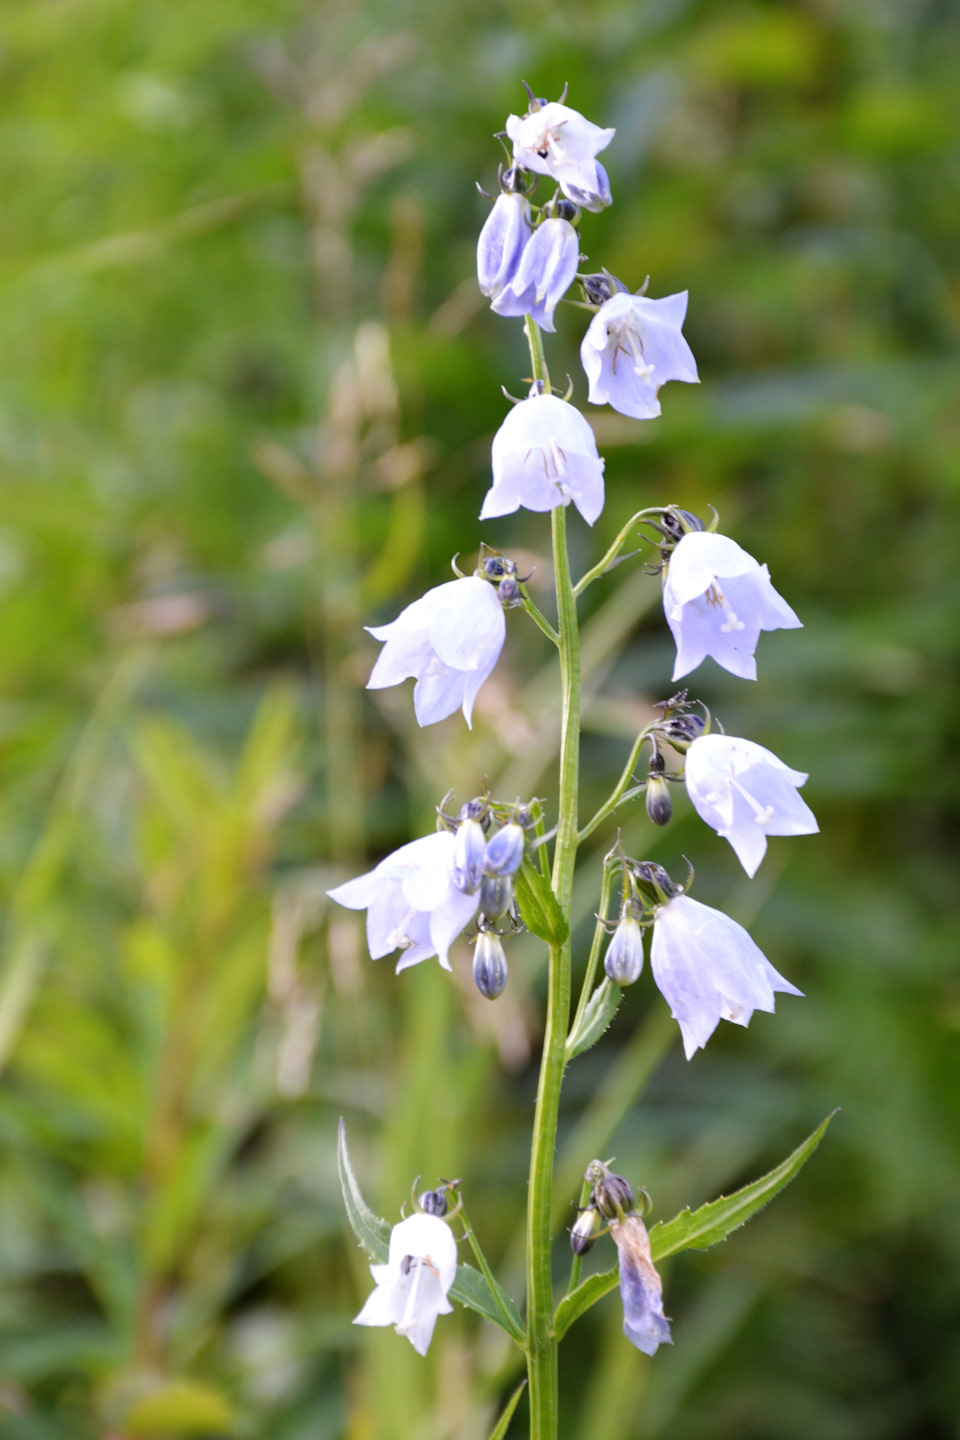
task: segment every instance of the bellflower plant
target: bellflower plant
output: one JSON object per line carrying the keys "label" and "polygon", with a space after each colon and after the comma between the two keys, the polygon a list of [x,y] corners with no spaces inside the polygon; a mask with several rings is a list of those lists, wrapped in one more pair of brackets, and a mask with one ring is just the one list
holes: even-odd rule
{"label": "bellflower plant", "polygon": [[[827,1120],[776,1169],[735,1194],[646,1230],[651,1198],[598,1160],[588,1165],[570,1227],[571,1269],[566,1295],[554,1297],[554,1170],[561,1089],[567,1065],[600,1040],[631,987],[644,984],[644,948],[649,944],[652,977],[678,1022],[687,1060],[707,1044],[723,1018],[744,1028],[756,1011],[773,1012],[776,994],[801,996],[737,922],[695,899],[659,863],[631,854],[615,822],[636,802],[633,829],[650,826],[661,837],[674,812],[671,790],[683,786],[701,818],[731,845],[752,877],[771,835],[814,833],[817,822],[796,791],[807,780],[759,744],[715,731],[709,710],[682,690],[658,703],[630,746],[620,778],[590,818],[581,818],[579,776],[582,685],[578,604],[585,591],[650,543],[663,581],[664,614],[677,645],[676,680],[709,656],[738,677],[756,678],[754,654],[760,632],[801,625],[759,562],[692,512],[672,503],[649,505],[628,519],[604,553],[574,582],[566,533],[571,502],[590,526],[604,507],[603,465],[592,429],[571,398],[553,390],[542,337],[575,279],[590,317],[581,352],[590,401],[644,421],[660,415],[659,391],[668,380],[698,381],[696,362],[682,333],[687,293],[656,299],[630,292],[606,270],[578,275],[582,215],[610,204],[610,183],[597,157],[615,135],[559,101],[547,102],[528,92],[529,109],[506,120],[514,155],[478,244],[478,278],[497,315],[524,317],[532,389],[508,414],[492,442],[492,481],[479,516],[486,523],[519,510],[550,513],[556,623],[535,605],[517,561],[483,542],[474,573],[433,589],[372,635],[385,643],[368,682],[373,689],[415,677],[414,708],[420,725],[431,724],[461,707],[469,725],[474,699],[505,644],[504,609],[523,609],[558,653],[560,753],[556,783],[547,799],[478,794],[456,809],[449,791],[437,807],[437,832],[400,847],[369,871],[329,891],[336,902],[366,913],[371,958],[401,950],[398,971],[434,955],[445,969],[465,964],[452,947],[462,932],[473,947],[472,976],[479,993],[494,1004],[508,986],[510,937],[525,928],[548,948],[546,1003],[527,1188],[525,1312],[521,1311],[499,1283],[465,1214],[459,1180],[418,1198],[418,1213],[391,1229],[362,1201],[341,1130],[339,1165],[347,1214],[372,1261],[377,1287],[356,1322],[393,1325],[424,1354],[438,1316],[456,1299],[500,1327],[522,1350],[527,1371],[530,1440],[558,1440],[558,1344],[601,1294],[620,1287],[626,1340],[649,1357],[673,1340],[656,1261],[678,1250],[723,1239],[796,1175],[823,1135]],[[612,845],[603,861],[590,953],[575,956],[571,907],[577,854],[603,829]],[[581,1283],[582,1256],[611,1236],[618,1263]],[[457,1266],[452,1223],[458,1214],[478,1267]],[[537,205],[532,192],[537,176],[560,186]],[[519,1397],[517,1391],[494,1431],[504,1435]],[[447,1216],[446,1192],[457,1193],[456,1209]]]}

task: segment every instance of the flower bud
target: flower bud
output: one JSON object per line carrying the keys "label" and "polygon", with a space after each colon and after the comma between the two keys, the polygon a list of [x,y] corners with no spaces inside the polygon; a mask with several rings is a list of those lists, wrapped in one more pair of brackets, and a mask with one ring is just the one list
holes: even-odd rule
{"label": "flower bud", "polygon": [[582,1256],[591,1248],[594,1242],[594,1234],[599,1218],[599,1213],[594,1207],[589,1207],[580,1213],[575,1223],[570,1230],[570,1241],[571,1249],[575,1255]]}
{"label": "flower bud", "polygon": [[606,952],[604,966],[607,976],[617,985],[623,987],[635,983],[640,976],[644,959],[642,929],[633,911],[638,908],[636,901],[630,901]]}
{"label": "flower bud", "polygon": [[654,904],[658,905],[680,893],[680,887],[675,884],[664,867],[652,862],[634,862],[631,867],[645,897]]}
{"label": "flower bud", "polygon": [[593,1185],[589,1201],[605,1218],[614,1220],[631,1211],[634,1205],[633,1191],[628,1181],[622,1176],[610,1171],[603,1162],[595,1160],[587,1167],[584,1178]]}
{"label": "flower bud", "polygon": [[502,578],[498,585],[498,596],[501,602],[507,609],[522,604],[519,583],[515,576],[507,575]]}
{"label": "flower bud", "polygon": [[485,874],[489,876],[509,876],[516,872],[523,860],[525,837],[523,827],[512,821],[501,829],[487,842],[483,868]]}
{"label": "flower bud", "polygon": [[429,1215],[440,1217],[446,1215],[448,1208],[447,1192],[443,1187],[435,1190],[423,1192],[417,1199],[417,1203],[421,1211]]}
{"label": "flower bud", "polygon": [[553,212],[556,217],[572,222],[576,219],[577,213],[577,205],[568,199],[562,199],[557,201],[553,208]]}
{"label": "flower bud", "polygon": [[463,893],[472,894],[478,889],[482,881],[486,843],[482,826],[477,819],[469,818],[462,820],[458,828],[451,863],[451,877],[455,886]]}
{"label": "flower bud", "polygon": [[667,824],[672,816],[672,802],[667,781],[662,774],[650,772],[646,784],[645,797],[647,814],[653,823],[662,826]]}
{"label": "flower bud", "polygon": [[578,277],[588,303],[599,306],[606,302],[618,291],[626,292],[626,287],[615,277],[605,270],[603,272]]}
{"label": "flower bud", "polygon": [[473,964],[473,976],[478,989],[484,997],[493,1000],[503,993],[508,979],[508,970],[506,957],[500,937],[493,931],[482,931],[478,936],[475,946]]}
{"label": "flower bud", "polygon": [[513,900],[513,884],[510,876],[485,876],[481,885],[479,911],[489,921],[497,921],[503,918],[509,910]]}
{"label": "flower bud", "polygon": [[705,722],[701,716],[692,713],[672,716],[664,721],[660,732],[676,750],[685,753],[691,744],[702,735],[705,729]]}
{"label": "flower bud", "polygon": [[482,565],[484,576],[491,580],[495,580],[513,572],[516,568],[512,562],[499,555],[492,555],[484,558]]}

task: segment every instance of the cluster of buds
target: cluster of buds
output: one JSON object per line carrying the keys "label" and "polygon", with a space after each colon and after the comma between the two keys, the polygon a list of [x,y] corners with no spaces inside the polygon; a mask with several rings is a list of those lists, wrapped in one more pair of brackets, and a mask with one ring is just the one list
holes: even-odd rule
{"label": "cluster of buds", "polygon": [[591,1187],[587,1205],[580,1213],[570,1232],[571,1247],[575,1255],[583,1255],[602,1234],[610,1233],[618,1249],[620,1289],[624,1312],[623,1333],[640,1350],[652,1356],[663,1343],[672,1343],[669,1321],[663,1314],[662,1282],[653,1264],[649,1238],[643,1219],[652,1206],[646,1190],[640,1190],[643,1201],[642,1213],[636,1206],[633,1189],[624,1176],[612,1172],[604,1162],[594,1159],[586,1169],[584,1179]]}

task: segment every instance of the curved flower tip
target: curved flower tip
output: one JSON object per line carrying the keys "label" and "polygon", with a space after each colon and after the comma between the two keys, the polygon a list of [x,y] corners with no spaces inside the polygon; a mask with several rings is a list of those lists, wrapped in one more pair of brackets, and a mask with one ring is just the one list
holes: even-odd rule
{"label": "curved flower tip", "polygon": [[610,202],[609,181],[594,157],[613,140],[616,131],[595,125],[578,112],[560,102],[550,102],[524,117],[509,115],[505,129],[514,147],[514,158],[523,168],[555,178],[566,196],[581,205],[586,194],[596,202],[586,208],[599,209]]}
{"label": "curved flower tip", "polygon": [[479,889],[463,890],[454,882],[455,837],[444,830],[415,840],[387,856],[375,869],[327,892],[332,899],[347,908],[367,911],[367,938],[370,957],[376,960],[401,949],[397,973],[435,955],[443,968],[450,970],[449,947],[474,917],[480,901]]}
{"label": "curved flower tip", "polygon": [[673,678],[674,682],[689,673],[709,655],[725,669],[741,678],[756,679],[755,649],[760,632],[784,628],[802,628],[800,619],[773,587],[768,570],[728,537],[703,531],[685,533],[670,556],[663,591],[664,612],[678,649]]}
{"label": "curved flower tip", "polygon": [[447,1296],[455,1278],[457,1264],[456,1241],[449,1226],[437,1216],[419,1212],[394,1226],[391,1232],[387,1265],[370,1265],[376,1287],[352,1323],[367,1326],[393,1325],[397,1333],[406,1337],[421,1356],[427,1353],[438,1316],[453,1312]]}
{"label": "curved flower tip", "polygon": [[687,792],[700,817],[731,845],[748,876],[754,876],[766,852],[767,836],[814,834],[818,832],[817,820],[797,791],[808,775],[791,769],[769,750],[746,739],[711,733],[695,739],[687,750],[684,769]]}
{"label": "curved flower tip", "polygon": [[639,1216],[630,1214],[622,1221],[610,1222],[610,1233],[617,1246],[619,1258],[619,1284],[624,1313],[623,1332],[641,1352],[652,1356],[661,1344],[672,1344],[670,1325],[663,1312],[661,1279],[653,1264],[647,1230]]}
{"label": "curved flower tip", "polygon": [[656,983],[680,1027],[687,1060],[706,1044],[722,1018],[746,1027],[755,1010],[774,1012],[774,993],[803,994],[774,969],[743,927],[729,917],[682,894],[658,907],[651,945],[651,966]]}
{"label": "curved flower tip", "polygon": [[373,637],[386,643],[371,672],[367,689],[386,688],[415,676],[414,704],[417,721],[422,727],[439,721],[461,708],[468,725],[472,727],[472,710],[478,691],[495,666],[505,639],[505,621],[502,606],[492,585],[473,575],[436,587],[408,606],[392,624],[366,628]]}
{"label": "curved flower tip", "polygon": [[592,526],[604,507],[603,461],[598,454],[596,440],[588,422],[576,408],[555,395],[542,395],[523,400],[512,409],[494,438],[492,449],[493,486],[486,495],[479,517],[484,520],[514,512],[521,506],[533,511],[547,511],[573,500],[584,519]]}
{"label": "curved flower tip", "polygon": [[656,300],[619,291],[602,305],[590,323],[581,346],[581,360],[589,382],[589,401],[597,405],[607,403],[622,414],[641,419],[655,418],[661,413],[658,395],[661,386],[671,380],[699,383],[695,359],[681,331],[687,305],[687,291]]}
{"label": "curved flower tip", "polygon": [[554,311],[574,280],[579,262],[579,239],[576,231],[568,220],[557,217],[543,221],[528,240],[516,265],[509,283],[504,285],[494,297],[491,308],[499,315],[513,317],[530,314],[540,327],[549,332],[555,332]]}

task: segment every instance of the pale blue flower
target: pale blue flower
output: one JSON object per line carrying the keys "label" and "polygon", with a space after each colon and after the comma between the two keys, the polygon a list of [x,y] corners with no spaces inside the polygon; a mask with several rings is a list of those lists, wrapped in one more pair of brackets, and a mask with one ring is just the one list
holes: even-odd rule
{"label": "pale blue flower", "polygon": [[672,1344],[670,1325],[663,1312],[662,1283],[652,1261],[649,1237],[642,1219],[637,1215],[628,1215],[624,1220],[610,1222],[610,1233],[617,1246],[619,1259],[619,1284],[624,1313],[623,1330],[626,1337],[642,1352],[652,1356],[661,1344]]}
{"label": "pale blue flower", "polygon": [[477,258],[479,286],[485,295],[496,298],[515,275],[526,245],[532,234],[529,203],[523,194],[513,192],[499,194],[479,236]]}
{"label": "pale blue flower", "polygon": [[486,519],[514,512],[521,506],[533,511],[546,511],[573,501],[586,521],[592,526],[604,507],[603,459],[599,458],[595,436],[586,418],[573,406],[553,394],[535,395],[515,405],[494,437],[492,452],[493,485],[486,495],[479,518]]}
{"label": "pale blue flower", "polygon": [[434,588],[402,611],[398,619],[384,626],[366,628],[376,639],[386,642],[367,683],[367,689],[386,688],[415,676],[414,705],[418,724],[425,726],[442,720],[461,707],[468,726],[472,725],[472,710],[478,691],[495,666],[505,639],[505,617],[494,587],[479,577],[470,575]]}
{"label": "pale blue flower", "polygon": [[553,315],[556,306],[566,293],[575,278],[579,262],[579,238],[577,232],[567,219],[555,217],[543,221],[526,244],[510,282],[499,291],[491,307],[497,314],[513,317],[530,314],[542,329],[552,333],[555,329]]}
{"label": "pale blue flower", "polygon": [[754,876],[765,854],[768,835],[797,835],[818,833],[816,817],[796,791],[807,780],[807,774],[790,769],[772,752],[749,740],[713,733],[695,739],[686,752],[684,776],[688,793],[700,817],[730,843],[748,876]]}
{"label": "pale blue flower", "polygon": [[656,908],[651,950],[651,963],[654,979],[680,1027],[687,1059],[706,1044],[721,1018],[746,1027],[755,1010],[774,1012],[774,993],[803,994],[774,969],[744,928],[723,913],[681,894]]}
{"label": "pale blue flower", "polygon": [[772,585],[766,565],[762,566],[730,538],[703,531],[691,531],[682,536],[669,558],[663,591],[664,612],[678,649],[672,680],[676,681],[695,669],[708,655],[729,672],[745,679],[756,679],[755,650],[761,631],[801,627],[801,621]]}
{"label": "pale blue flower", "polygon": [[376,1287],[352,1323],[367,1326],[393,1326],[398,1334],[407,1337],[419,1355],[425,1355],[431,1342],[438,1315],[453,1313],[448,1297],[457,1270],[457,1245],[452,1230],[440,1217],[417,1212],[401,1222],[391,1230],[387,1265],[370,1265]]}
{"label": "pale blue flower", "polygon": [[[525,169],[549,176],[556,180],[565,194],[579,204],[578,194],[591,196],[610,204],[609,182],[595,158],[613,139],[616,130],[602,128],[585,119],[582,114],[559,102],[549,102],[524,117],[510,115],[506,123],[506,131],[514,147],[514,159]],[[602,208],[599,204],[586,208]]]}
{"label": "pale blue flower", "polygon": [[662,385],[671,380],[699,383],[695,359],[681,331],[687,308],[687,291],[656,300],[619,290],[600,307],[590,324],[581,345],[581,360],[589,382],[589,401],[597,405],[607,403],[622,414],[641,419],[654,418],[662,413],[657,393]]}

